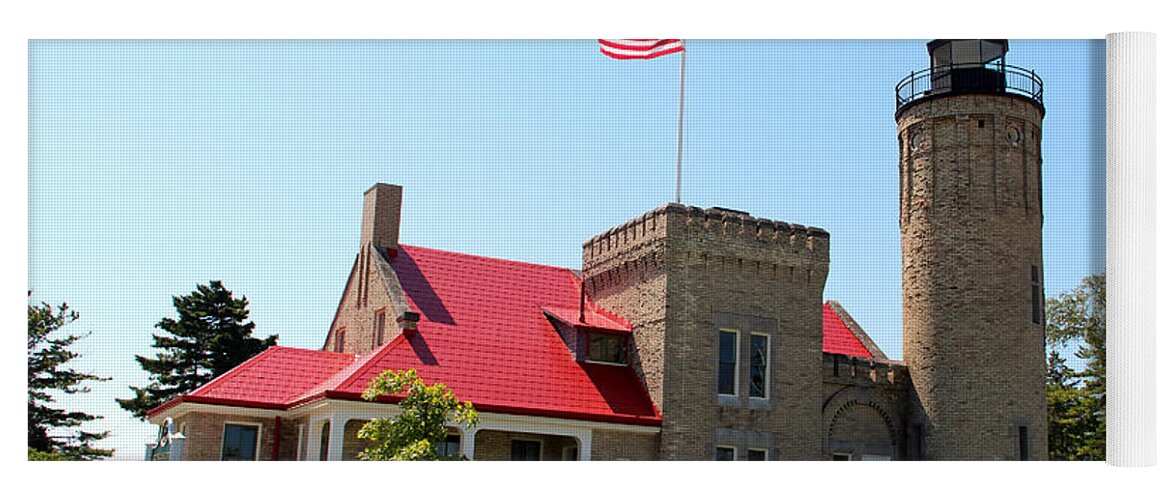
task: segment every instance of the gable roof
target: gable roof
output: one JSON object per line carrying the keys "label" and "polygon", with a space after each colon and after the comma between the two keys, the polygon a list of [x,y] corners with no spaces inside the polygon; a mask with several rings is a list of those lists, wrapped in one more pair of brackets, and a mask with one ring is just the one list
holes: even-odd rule
{"label": "gable roof", "polygon": [[833,354],[840,354],[868,358],[876,357],[885,358],[875,346],[868,347],[860,337],[865,337],[866,342],[870,340],[860,328],[850,328],[856,325],[840,305],[835,302],[831,301],[824,304],[822,309],[823,323],[823,352]]}
{"label": "gable roof", "polygon": [[[372,378],[384,371],[414,368],[426,382],[443,382],[461,399],[484,411],[492,411],[638,424],[657,425],[662,420],[632,367],[577,363],[544,311],[578,311],[581,305],[581,280],[572,270],[402,245],[390,262],[412,309],[420,313],[416,334],[399,336],[378,350],[361,368],[330,391],[330,398],[358,398]],[[604,320],[601,326],[612,330],[629,326],[587,299],[587,322]]]}
{"label": "gable roof", "polygon": [[354,363],[354,354],[273,346],[188,394],[174,398],[149,411],[147,415],[154,415],[181,402],[217,404],[262,408],[283,409],[307,391]]}
{"label": "gable roof", "polygon": [[[661,416],[632,367],[577,362],[553,325],[556,320],[577,328],[630,333],[631,323],[586,298],[582,317],[581,278],[569,269],[400,245],[389,261],[411,310],[421,314],[414,334],[396,336],[392,341],[365,355],[276,347],[269,349],[208,384],[149,411],[152,416],[182,401],[286,410],[303,403],[324,398],[358,400],[370,381],[385,370],[415,369],[427,383],[443,382],[461,400],[468,401],[481,411],[646,425],[661,425]],[[885,357],[875,348],[868,348],[866,336],[841,307],[832,301],[823,306],[823,352],[864,357]]]}

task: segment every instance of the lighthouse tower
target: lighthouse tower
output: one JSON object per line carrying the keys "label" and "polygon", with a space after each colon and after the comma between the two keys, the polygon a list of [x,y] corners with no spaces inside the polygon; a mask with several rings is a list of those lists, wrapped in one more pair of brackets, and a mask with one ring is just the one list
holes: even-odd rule
{"label": "lighthouse tower", "polygon": [[1043,115],[1042,82],[1032,71],[1006,65],[1007,40],[934,40],[927,44],[931,67],[911,74],[896,85],[896,118],[900,150],[900,219],[903,279],[904,356],[913,386],[915,402],[907,438],[921,458],[935,460],[1044,460],[1047,454],[1042,243],[1041,136]]}

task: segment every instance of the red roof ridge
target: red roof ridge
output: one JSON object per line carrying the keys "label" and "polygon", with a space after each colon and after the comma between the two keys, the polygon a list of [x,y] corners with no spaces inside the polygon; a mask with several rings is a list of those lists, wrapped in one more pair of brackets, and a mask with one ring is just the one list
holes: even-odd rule
{"label": "red roof ridge", "polygon": [[486,256],[477,254],[465,253],[419,246],[400,244],[399,247],[408,249],[413,248],[433,252],[470,257],[483,260],[494,261],[527,266],[531,266],[566,271],[576,275],[576,271],[574,269],[547,264],[536,263],[517,260]]}

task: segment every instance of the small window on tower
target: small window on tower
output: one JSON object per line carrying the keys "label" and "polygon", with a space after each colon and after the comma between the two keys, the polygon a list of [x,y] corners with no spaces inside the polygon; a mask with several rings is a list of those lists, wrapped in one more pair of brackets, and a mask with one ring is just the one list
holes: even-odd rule
{"label": "small window on tower", "polygon": [[345,328],[340,328],[335,332],[334,349],[335,352],[344,352]]}
{"label": "small window on tower", "polygon": [[1031,266],[1031,291],[1032,313],[1032,322],[1039,325],[1042,323],[1043,299],[1041,289],[1040,276],[1038,266]]}

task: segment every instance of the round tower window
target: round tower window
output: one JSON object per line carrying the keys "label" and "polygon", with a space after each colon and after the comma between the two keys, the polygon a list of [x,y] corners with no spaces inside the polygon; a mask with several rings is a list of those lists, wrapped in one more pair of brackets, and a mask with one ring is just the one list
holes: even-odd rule
{"label": "round tower window", "polygon": [[913,132],[910,137],[910,147],[912,151],[916,151],[922,148],[924,144],[924,138],[922,133],[918,132]]}
{"label": "round tower window", "polygon": [[1021,131],[1016,125],[1011,125],[1007,127],[1006,133],[1006,137],[1009,143],[1013,145],[1019,145],[1021,141],[1022,137]]}

